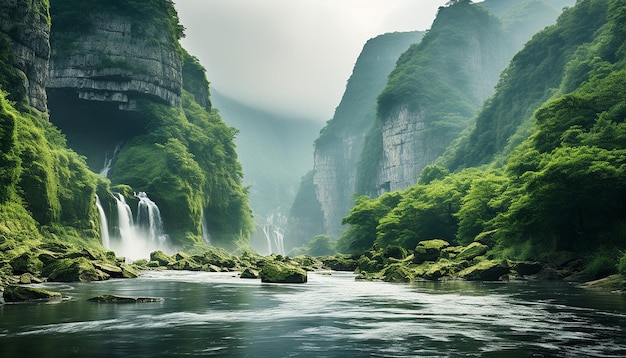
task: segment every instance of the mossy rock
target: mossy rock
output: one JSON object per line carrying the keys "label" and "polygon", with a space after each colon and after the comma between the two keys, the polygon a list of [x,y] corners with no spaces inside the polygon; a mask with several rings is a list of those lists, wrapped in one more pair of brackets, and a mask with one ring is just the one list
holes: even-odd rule
{"label": "mossy rock", "polygon": [[109,275],[110,277],[115,278],[123,278],[123,272],[122,268],[119,267],[114,265],[102,262],[93,262],[93,266],[97,269]]}
{"label": "mossy rock", "polygon": [[40,275],[44,266],[43,262],[39,259],[35,253],[29,251],[22,254],[16,257],[9,262],[13,269],[14,274],[30,273],[36,276]]}
{"label": "mossy rock", "polygon": [[96,296],[87,300],[91,302],[102,303],[111,303],[115,304],[126,303],[144,303],[163,302],[164,300],[163,298],[145,297],[133,297],[112,295],[104,295]]}
{"label": "mossy rock", "polygon": [[79,258],[59,260],[49,265],[44,268],[44,275],[48,276],[48,281],[65,282],[72,282],[79,281],[83,282],[107,280],[111,276],[97,269],[96,269],[91,261],[84,257],[79,257]]}
{"label": "mossy rock", "polygon": [[477,257],[484,255],[488,251],[489,247],[485,245],[478,242],[473,242],[464,248],[456,257],[457,260],[468,260],[466,261],[472,260]]}
{"label": "mossy rock", "polygon": [[150,262],[154,261],[158,262],[159,266],[167,266],[172,263],[176,261],[162,251],[158,250],[160,251],[155,251],[150,253]]}
{"label": "mossy rock", "polygon": [[383,257],[388,259],[391,258],[399,260],[403,260],[404,259],[408,256],[408,251],[404,248],[399,246],[391,245],[392,246],[388,246],[383,250],[382,255]]}
{"label": "mossy rock", "polygon": [[381,273],[381,280],[388,282],[411,282],[414,280],[415,276],[414,272],[412,271],[404,265],[400,264],[392,264],[384,268]]}
{"label": "mossy rock", "polygon": [[167,265],[168,269],[177,270],[199,271],[203,271],[203,265],[188,257],[189,258],[183,258]]}
{"label": "mossy rock", "polygon": [[307,272],[301,268],[285,263],[274,261],[272,262],[266,262],[259,274],[262,282],[273,283],[307,283]]}
{"label": "mossy rock", "polygon": [[543,263],[536,262],[532,262],[525,261],[521,262],[513,262],[512,269],[516,271],[518,275],[523,276],[534,275],[540,272],[544,267]]}
{"label": "mossy rock", "polygon": [[413,263],[418,264],[422,263],[426,261],[437,261],[441,256],[441,251],[451,245],[448,242],[440,239],[434,239],[432,240],[427,240],[419,242],[414,250]]}
{"label": "mossy rock", "polygon": [[358,262],[352,258],[340,256],[334,256],[323,259],[322,263],[326,267],[332,270],[339,271],[348,271],[352,272],[356,270],[358,266]]}
{"label": "mossy rock", "polygon": [[497,281],[504,275],[508,274],[510,272],[510,268],[506,260],[486,260],[467,268],[458,273],[459,277],[463,278],[470,281]]}
{"label": "mossy rock", "polygon": [[59,241],[50,241],[48,242],[43,243],[38,247],[42,250],[44,250],[51,251],[57,253],[65,253],[69,252],[72,248],[72,246],[71,246]]}
{"label": "mossy rock", "polygon": [[60,259],[64,258],[63,254],[54,251],[48,250],[41,250],[39,253],[38,257],[41,262],[45,265],[49,265],[51,263]]}
{"label": "mossy rock", "polygon": [[35,276],[30,273],[25,273],[19,276],[19,283],[22,284],[42,283],[44,281],[40,278]]}
{"label": "mossy rock", "polygon": [[32,287],[24,286],[18,286],[12,285],[5,288],[3,295],[5,302],[20,302],[36,300],[50,300],[61,299],[62,295],[60,293]]}
{"label": "mossy rock", "polygon": [[482,232],[475,237],[474,241],[492,248],[495,246],[496,242],[495,234],[496,230],[490,230],[492,231]]}
{"label": "mossy rock", "polygon": [[230,269],[234,269],[238,266],[238,262],[235,257],[227,253],[226,251],[215,248],[211,248],[202,254],[193,256],[194,260],[202,264],[213,265]]}
{"label": "mossy rock", "polygon": [[241,273],[240,278],[245,279],[255,279],[259,278],[259,273],[258,271],[248,267],[249,268],[245,268]]}
{"label": "mossy rock", "polygon": [[124,263],[120,263],[120,267],[122,270],[122,277],[125,278],[136,278],[140,276],[139,272],[136,268],[135,266]]}
{"label": "mossy rock", "polygon": [[383,269],[383,263],[376,260],[372,259],[367,256],[363,255],[358,259],[357,264],[357,269],[359,272],[374,273],[379,271]]}

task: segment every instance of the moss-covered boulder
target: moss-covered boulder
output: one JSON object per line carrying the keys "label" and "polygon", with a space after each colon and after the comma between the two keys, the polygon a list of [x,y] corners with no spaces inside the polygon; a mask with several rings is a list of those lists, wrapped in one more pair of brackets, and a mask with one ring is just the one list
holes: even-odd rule
{"label": "moss-covered boulder", "polygon": [[357,267],[356,271],[368,273],[374,273],[379,271],[383,269],[384,265],[383,264],[382,259],[377,260],[376,258],[381,258],[379,257],[371,258],[365,255],[363,255],[358,259],[357,263]]}
{"label": "moss-covered boulder", "polygon": [[105,294],[88,299],[88,301],[92,302],[101,303],[113,303],[117,304],[122,303],[142,303],[159,302],[163,302],[164,300],[163,298],[145,297],[135,297],[121,296]]}
{"label": "moss-covered boulder", "polygon": [[115,278],[123,278],[123,272],[122,268],[108,263],[100,262],[93,262],[93,266],[97,269],[109,275],[110,277]]}
{"label": "moss-covered boulder", "polygon": [[49,281],[64,282],[71,282],[80,281],[84,282],[93,281],[100,281],[109,279],[111,276],[96,268],[91,261],[84,257],[79,257],[72,259],[64,259],[56,261],[45,267],[43,272],[44,276],[47,276]]}
{"label": "moss-covered boulder", "polygon": [[32,274],[36,276],[40,275],[44,265],[42,261],[38,257],[35,253],[28,251],[12,259],[9,263],[13,269],[14,274],[18,274],[28,273]]}
{"label": "moss-covered boulder", "polygon": [[238,266],[238,261],[235,257],[224,250],[217,248],[210,247],[207,251],[199,255],[195,255],[192,257],[194,260],[202,265],[212,265],[229,269],[236,269]]}
{"label": "moss-covered boulder", "polygon": [[61,299],[62,295],[60,293],[46,290],[44,289],[26,286],[9,285],[11,286],[6,287],[3,294],[4,300],[7,302],[20,302],[36,300],[50,300]]}
{"label": "moss-covered boulder", "polygon": [[307,272],[304,270],[292,264],[275,261],[265,262],[259,274],[262,282],[273,283],[307,283]]}
{"label": "moss-covered boulder", "polygon": [[136,268],[135,266],[124,263],[120,263],[120,267],[122,270],[122,277],[125,278],[135,278],[139,277],[139,272]]}
{"label": "moss-covered boulder", "polygon": [[259,271],[256,270],[248,267],[241,272],[240,277],[240,278],[247,279],[255,279],[259,278]]}
{"label": "moss-covered boulder", "polygon": [[406,249],[402,247],[393,245],[392,245],[385,247],[382,253],[382,256],[387,259],[393,259],[400,260],[405,259],[408,255],[408,253]]}
{"label": "moss-covered boulder", "polygon": [[339,255],[328,257],[323,259],[322,262],[325,267],[332,270],[339,271],[351,271],[351,272],[356,270],[358,266],[358,261],[349,256]]}
{"label": "moss-covered boulder", "polygon": [[543,263],[536,262],[532,262],[524,261],[522,262],[514,262],[512,265],[512,270],[516,271],[518,275],[522,276],[535,275],[539,273],[544,267]]}
{"label": "moss-covered boulder", "polygon": [[414,280],[414,273],[409,268],[402,264],[394,264],[386,266],[382,271],[381,274],[381,280],[388,282],[410,282]]}
{"label": "moss-covered boulder", "polygon": [[160,251],[155,251],[150,253],[150,262],[154,261],[158,262],[159,266],[167,266],[172,263],[176,261],[175,260],[166,254],[164,252],[159,250]]}
{"label": "moss-covered boulder", "polygon": [[480,262],[461,271],[458,275],[462,278],[471,281],[497,281],[504,275],[508,274],[510,272],[510,268],[506,260],[486,260]]}
{"label": "moss-covered boulder", "polygon": [[469,261],[479,256],[483,255],[487,252],[489,248],[485,245],[478,242],[474,242],[464,248],[456,257],[457,260],[465,260]]}
{"label": "moss-covered boulder", "polygon": [[441,251],[450,245],[448,242],[440,239],[434,239],[432,240],[428,240],[420,241],[417,245],[414,251],[413,263],[418,264],[422,263],[426,261],[437,261],[441,256]]}
{"label": "moss-covered boulder", "polygon": [[167,265],[167,268],[173,270],[178,270],[199,271],[203,271],[204,266],[196,261],[190,257],[183,258],[182,259],[180,255],[178,260]]}

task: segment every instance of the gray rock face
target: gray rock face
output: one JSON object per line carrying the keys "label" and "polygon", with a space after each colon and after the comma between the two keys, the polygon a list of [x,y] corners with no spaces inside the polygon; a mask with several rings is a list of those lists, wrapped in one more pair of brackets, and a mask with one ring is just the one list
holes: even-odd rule
{"label": "gray rock face", "polygon": [[333,118],[324,130],[326,132],[316,144],[314,155],[314,182],[317,198],[321,205],[327,234],[336,237],[342,232],[341,219],[347,215],[352,207],[356,188],[357,165],[362,153],[366,134],[375,119],[376,96],[381,92],[385,85],[387,77],[392,70],[399,56],[412,44],[420,41],[424,33],[418,32],[384,34],[372,39],[365,44],[346,87],[346,90]]}
{"label": "gray rock face", "polygon": [[138,35],[134,32],[131,21],[127,18],[113,14],[101,14],[95,20],[90,32],[78,34],[61,34],[67,37],[75,36],[69,44],[54,44],[50,62],[48,88],[53,89],[75,89],[79,99],[91,101],[113,102],[118,104],[120,110],[134,110],[136,105],[136,99],[144,97],[164,102],[174,106],[180,106],[182,89],[182,58],[175,50],[166,33],[167,29],[160,30],[154,27],[148,29],[149,34]]}
{"label": "gray rock face", "polygon": [[48,8],[47,2],[41,1],[0,0],[0,32],[8,37],[13,47],[14,66],[21,76],[23,80],[21,92],[23,92],[29,104],[41,112],[47,112],[47,98],[45,88],[48,70],[48,62],[50,54],[50,30]]}

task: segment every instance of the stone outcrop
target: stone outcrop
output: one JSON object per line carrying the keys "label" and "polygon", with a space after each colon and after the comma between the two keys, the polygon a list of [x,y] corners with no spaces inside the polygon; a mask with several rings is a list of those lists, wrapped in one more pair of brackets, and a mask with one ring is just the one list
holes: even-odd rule
{"label": "stone outcrop", "polygon": [[[153,26],[144,31],[150,34],[137,35],[131,19],[113,13],[103,13],[94,17],[93,23],[88,32],[53,34],[53,48],[50,61],[48,89],[52,91],[62,89],[74,91],[79,99],[90,101],[110,102],[118,104],[120,110],[134,110],[137,98],[147,98],[164,102],[174,106],[180,106],[182,87],[182,57],[171,42],[167,28],[160,29]],[[72,38],[71,44],[65,43],[56,47],[55,38]]]}
{"label": "stone outcrop", "polygon": [[14,95],[16,91],[27,100],[29,105],[42,112],[47,112],[47,99],[45,85],[48,72],[48,62],[50,55],[50,21],[47,1],[33,1],[1,0],[0,5],[0,35],[6,36],[13,51],[12,62],[22,80],[18,88],[11,89]]}
{"label": "stone outcrop", "polygon": [[352,75],[347,83],[346,90],[333,118],[323,130],[315,146],[314,159],[314,181],[316,196],[321,205],[324,218],[326,232],[334,238],[341,233],[341,219],[347,215],[352,206],[356,183],[357,163],[363,150],[365,135],[375,119],[376,96],[383,90],[387,78],[401,53],[414,43],[419,42],[424,33],[420,32],[406,32],[385,34],[369,40],[365,45],[355,65]]}

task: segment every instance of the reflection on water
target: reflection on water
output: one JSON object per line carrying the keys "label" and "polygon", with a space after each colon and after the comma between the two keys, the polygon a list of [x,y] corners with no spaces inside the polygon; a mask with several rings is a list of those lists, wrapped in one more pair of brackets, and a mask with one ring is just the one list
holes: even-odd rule
{"label": "reflection on water", "polygon": [[[353,274],[335,273],[331,275],[309,274],[309,283],[302,285],[261,284],[258,280],[244,280],[231,273],[200,273],[167,271],[146,273],[140,279],[74,284],[43,284],[47,288],[61,292],[70,299],[59,303],[0,306],[0,357],[164,357],[187,356],[252,357],[485,357],[626,357],[626,301],[623,297],[585,292],[565,283],[471,283],[463,282],[400,284],[355,281]],[[161,303],[126,304],[111,305],[87,302],[86,299],[104,293],[121,295],[165,298]]]}

